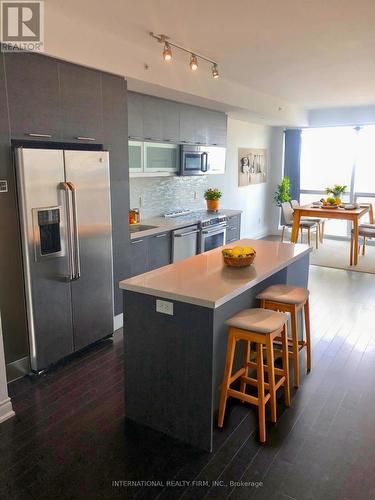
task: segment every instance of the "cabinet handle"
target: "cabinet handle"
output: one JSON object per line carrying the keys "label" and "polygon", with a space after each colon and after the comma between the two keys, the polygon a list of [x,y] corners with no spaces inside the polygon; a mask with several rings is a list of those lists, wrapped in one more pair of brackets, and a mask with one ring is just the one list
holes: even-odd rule
{"label": "cabinet handle", "polygon": [[139,239],[131,241],[131,244],[135,244],[143,242],[143,239]]}
{"label": "cabinet handle", "polygon": [[166,142],[170,142],[173,140],[164,138],[163,140]]}
{"label": "cabinet handle", "polygon": [[152,139],[152,137],[145,137],[145,140],[147,140],[151,141]]}
{"label": "cabinet handle", "polygon": [[95,141],[96,139],[92,137],[77,136],[76,139],[79,140],[91,141]]}
{"label": "cabinet handle", "polygon": [[190,235],[199,233],[201,231],[197,230],[192,230],[194,231],[185,232],[187,233],[174,234],[174,237],[177,237],[182,238]]}
{"label": "cabinet handle", "polygon": [[238,228],[235,226],[231,226],[233,227],[229,227],[228,230],[235,230]]}
{"label": "cabinet handle", "polygon": [[164,234],[156,235],[156,238],[161,238],[166,236],[167,235],[165,232]]}
{"label": "cabinet handle", "polygon": [[30,136],[30,137],[47,138],[52,138],[52,135],[51,134],[35,133],[27,133],[26,135]]}

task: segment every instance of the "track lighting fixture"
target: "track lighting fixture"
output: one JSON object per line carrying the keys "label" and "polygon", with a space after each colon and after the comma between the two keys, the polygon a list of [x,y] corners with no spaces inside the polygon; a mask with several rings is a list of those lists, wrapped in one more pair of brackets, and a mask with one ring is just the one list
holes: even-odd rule
{"label": "track lighting fixture", "polygon": [[164,60],[168,62],[169,61],[172,59],[172,51],[170,46],[168,42],[165,42],[164,46],[163,55]]}
{"label": "track lighting fixture", "polygon": [[219,78],[218,63],[202,55],[192,51],[170,41],[169,37],[163,34],[155,34],[152,32],[149,34],[160,43],[164,44],[163,54],[163,59],[168,62],[172,60],[172,51],[171,47],[176,48],[186,53],[190,54],[190,61],[189,66],[192,71],[196,71],[198,68],[198,59],[205,61],[212,64],[212,76],[215,80]]}
{"label": "track lighting fixture", "polygon": [[191,54],[190,65],[189,63],[191,71],[196,71],[198,68],[198,63],[197,58],[195,54]]}
{"label": "track lighting fixture", "polygon": [[219,78],[219,74],[217,66],[217,64],[213,64],[212,69],[212,75],[214,79],[215,79]]}

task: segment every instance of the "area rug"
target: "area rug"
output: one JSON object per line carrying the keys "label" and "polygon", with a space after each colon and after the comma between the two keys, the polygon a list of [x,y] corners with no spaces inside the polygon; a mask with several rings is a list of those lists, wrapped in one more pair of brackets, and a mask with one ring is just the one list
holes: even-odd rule
{"label": "area rug", "polygon": [[[375,274],[375,247],[367,243],[365,256],[359,255],[357,266],[349,266],[350,250],[350,242],[338,240],[330,239],[326,237],[323,244],[319,244],[319,248],[317,251],[314,247],[310,257],[310,264],[317,266],[342,269],[351,271]],[[270,235],[264,238],[264,239],[276,241],[280,241],[280,236]],[[285,239],[285,243],[290,240]]]}
{"label": "area rug", "polygon": [[368,244],[366,247],[366,256],[359,255],[358,260],[358,266],[349,266],[350,246],[350,241],[342,241],[325,238],[324,243],[320,245],[318,250],[314,249],[310,256],[310,264],[318,266],[336,268],[359,272],[375,274],[375,247]]}

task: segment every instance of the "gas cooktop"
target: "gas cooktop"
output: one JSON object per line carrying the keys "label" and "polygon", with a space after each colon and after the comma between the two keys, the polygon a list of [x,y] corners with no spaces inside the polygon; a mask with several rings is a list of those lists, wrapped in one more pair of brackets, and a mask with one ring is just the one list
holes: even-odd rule
{"label": "gas cooktop", "polygon": [[174,218],[178,218],[178,220],[189,221],[193,221],[197,222],[203,226],[215,224],[223,222],[227,220],[227,216],[218,212],[207,212],[206,210],[192,211],[182,209],[171,212],[166,213],[163,217]]}

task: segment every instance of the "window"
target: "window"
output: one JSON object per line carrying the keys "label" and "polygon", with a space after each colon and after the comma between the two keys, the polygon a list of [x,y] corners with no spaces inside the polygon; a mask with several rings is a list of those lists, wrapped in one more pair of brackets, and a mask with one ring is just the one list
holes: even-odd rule
{"label": "window", "polygon": [[[375,202],[375,126],[366,126],[359,129],[352,127],[330,127],[306,129],[302,131],[301,158],[301,204],[306,204],[326,196],[324,188],[335,184],[348,185],[348,190],[342,201]],[[345,221],[331,220],[326,223],[326,235],[349,236],[351,228]]]}

